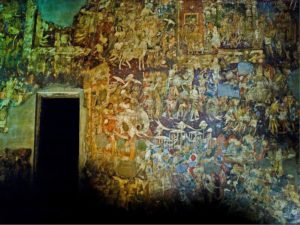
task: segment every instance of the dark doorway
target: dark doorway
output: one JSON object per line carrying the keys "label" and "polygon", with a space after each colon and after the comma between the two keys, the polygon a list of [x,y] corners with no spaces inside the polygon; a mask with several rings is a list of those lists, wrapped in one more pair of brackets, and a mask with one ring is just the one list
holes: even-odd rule
{"label": "dark doorway", "polygon": [[66,198],[76,194],[78,186],[78,171],[79,149],[79,98],[40,98],[40,114],[38,118],[39,128],[39,132],[37,135],[37,140],[35,178],[37,190],[43,197],[47,197],[51,200],[55,201],[58,199],[62,202]]}

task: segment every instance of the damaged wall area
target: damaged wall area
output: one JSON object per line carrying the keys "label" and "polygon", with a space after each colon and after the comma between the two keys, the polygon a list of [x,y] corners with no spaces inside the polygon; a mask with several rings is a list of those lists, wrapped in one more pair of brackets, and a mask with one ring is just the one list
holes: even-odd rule
{"label": "damaged wall area", "polygon": [[[7,117],[7,123],[4,129],[7,132],[0,132],[0,149],[11,148],[11,149],[26,148],[33,149],[34,143],[34,135],[35,113],[35,97],[33,94],[22,106],[16,107],[10,107],[7,112],[8,116]],[[9,131],[7,130],[9,126]]]}
{"label": "damaged wall area", "polygon": [[[29,148],[33,150],[31,133],[22,134],[25,117],[16,117],[27,112],[26,106],[33,107],[35,94],[52,84],[65,85],[85,93],[83,104],[86,111],[86,118],[82,144],[84,184],[93,189],[101,199],[110,205],[131,211],[142,210],[150,215],[158,209],[173,208],[180,204],[191,206],[195,201],[206,204],[214,200],[238,210],[257,223],[298,223],[300,218],[299,173],[299,117],[300,113],[298,84],[299,78],[299,14],[296,9],[300,6],[297,1],[262,1],[258,0],[196,1],[155,0],[147,1],[98,0],[76,1],[36,1],[28,0],[26,4],[19,1],[5,1],[0,4],[0,20],[5,21],[0,28],[0,63],[0,149],[11,148]],[[11,136],[24,141],[21,145],[11,145]],[[33,119],[27,120],[31,132],[34,125]]]}
{"label": "damaged wall area", "polygon": [[40,12],[43,19],[44,20],[48,22],[51,22],[61,27],[70,27],[73,23],[74,16],[78,13],[82,6],[86,5],[86,0],[76,0],[72,1],[64,0],[66,1],[61,1],[53,0],[55,1],[38,0],[37,3],[39,11]]}

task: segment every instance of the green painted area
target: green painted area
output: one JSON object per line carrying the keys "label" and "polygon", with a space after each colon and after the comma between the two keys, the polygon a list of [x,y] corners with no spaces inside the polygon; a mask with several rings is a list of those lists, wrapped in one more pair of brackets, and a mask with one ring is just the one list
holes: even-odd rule
{"label": "green painted area", "polygon": [[139,151],[144,151],[148,148],[147,147],[146,143],[142,140],[138,140],[137,142],[136,140],[136,149]]}
{"label": "green painted area", "polygon": [[38,8],[41,14],[43,20],[54,23],[56,25],[62,27],[68,27],[72,26],[74,17],[86,3],[86,0],[39,0],[37,1],[38,5]]}

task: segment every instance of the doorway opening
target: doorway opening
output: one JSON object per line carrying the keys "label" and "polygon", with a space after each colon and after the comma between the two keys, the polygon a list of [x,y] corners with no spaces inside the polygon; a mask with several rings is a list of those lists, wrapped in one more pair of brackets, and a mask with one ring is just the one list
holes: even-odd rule
{"label": "doorway opening", "polygon": [[78,190],[78,182],[79,176],[78,172],[79,158],[79,145],[80,103],[79,98],[47,97],[43,97],[39,96],[37,100],[37,106],[36,137],[34,181],[37,192],[43,196],[53,200],[68,201],[66,198],[74,196]]}

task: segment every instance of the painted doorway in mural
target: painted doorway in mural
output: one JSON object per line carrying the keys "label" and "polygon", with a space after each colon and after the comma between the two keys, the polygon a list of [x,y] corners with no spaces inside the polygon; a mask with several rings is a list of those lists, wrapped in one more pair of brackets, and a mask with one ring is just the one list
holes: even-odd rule
{"label": "painted doorway in mural", "polygon": [[38,96],[37,101],[36,132],[35,162],[34,163],[35,184],[38,192],[48,196],[55,196],[60,198],[63,196],[69,196],[77,193],[78,185],[79,136],[80,112],[80,101],[78,97],[72,96],[60,96],[54,95],[50,97]]}

